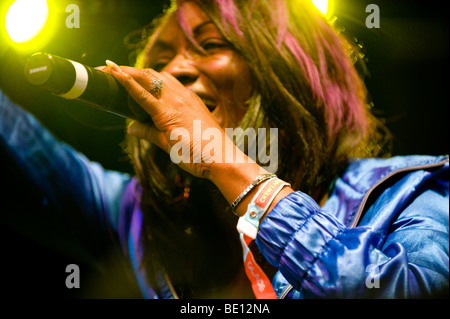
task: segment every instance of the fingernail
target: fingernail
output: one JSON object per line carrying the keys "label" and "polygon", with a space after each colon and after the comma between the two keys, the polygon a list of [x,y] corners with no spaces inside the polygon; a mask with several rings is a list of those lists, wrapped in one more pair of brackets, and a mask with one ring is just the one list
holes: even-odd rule
{"label": "fingernail", "polygon": [[110,67],[114,70],[120,72],[120,69],[118,65],[114,62],[110,60],[106,60],[105,63],[106,61],[106,65]]}
{"label": "fingernail", "polygon": [[136,132],[136,126],[135,128],[136,122],[133,120],[128,124],[127,129],[127,133],[131,135]]}

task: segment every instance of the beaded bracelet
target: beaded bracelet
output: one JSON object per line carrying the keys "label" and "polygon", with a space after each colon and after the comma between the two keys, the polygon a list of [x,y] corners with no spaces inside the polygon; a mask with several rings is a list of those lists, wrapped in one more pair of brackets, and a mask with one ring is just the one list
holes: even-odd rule
{"label": "beaded bracelet", "polygon": [[271,178],[277,177],[276,176],[275,174],[262,174],[258,176],[252,181],[252,182],[236,199],[232,204],[231,207],[234,213],[236,208],[248,193],[255,187],[261,183]]}

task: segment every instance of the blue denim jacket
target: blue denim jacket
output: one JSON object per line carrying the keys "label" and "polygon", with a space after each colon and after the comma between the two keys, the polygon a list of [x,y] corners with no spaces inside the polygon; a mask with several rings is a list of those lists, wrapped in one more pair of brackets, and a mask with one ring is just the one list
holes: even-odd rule
{"label": "blue denim jacket", "polygon": [[[355,159],[337,180],[327,202],[321,207],[310,197],[300,191],[296,191],[280,201],[261,224],[256,241],[257,246],[268,262],[278,270],[272,279],[272,285],[279,298],[403,298],[434,296],[438,294],[448,294],[449,272],[449,201],[448,156],[406,156],[387,159]],[[89,223],[106,234],[112,234],[121,248],[124,257],[129,258],[144,298],[173,298],[162,274],[159,280],[161,286],[154,290],[148,283],[145,272],[138,268],[143,254],[141,237],[142,215],[139,206],[139,184],[128,174],[107,170],[53,137],[35,118],[15,105],[0,91],[0,146],[5,147],[24,171],[52,203],[62,211],[76,207]]]}

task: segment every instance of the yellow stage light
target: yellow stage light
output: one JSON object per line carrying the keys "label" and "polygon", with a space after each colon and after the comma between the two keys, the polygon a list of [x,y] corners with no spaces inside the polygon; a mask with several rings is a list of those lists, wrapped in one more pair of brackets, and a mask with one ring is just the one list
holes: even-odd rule
{"label": "yellow stage light", "polygon": [[6,29],[12,41],[19,43],[27,42],[32,39],[41,32],[44,27],[48,17],[48,6],[46,0],[16,0],[9,8],[5,18],[5,23]]}
{"label": "yellow stage light", "polygon": [[333,1],[331,0],[312,0],[313,5],[325,16],[330,17],[332,14],[333,5]]}
{"label": "yellow stage light", "polygon": [[4,31],[8,36],[12,45],[19,49],[30,50],[36,49],[40,46],[45,45],[47,41],[51,38],[51,34],[54,30],[53,21],[50,14],[52,9],[49,5],[48,1],[44,0],[15,0],[9,7],[4,18]]}

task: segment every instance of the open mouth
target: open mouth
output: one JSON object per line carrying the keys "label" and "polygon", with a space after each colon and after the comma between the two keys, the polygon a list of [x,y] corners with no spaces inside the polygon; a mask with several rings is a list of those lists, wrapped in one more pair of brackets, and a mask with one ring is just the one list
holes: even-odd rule
{"label": "open mouth", "polygon": [[210,102],[204,101],[205,104],[210,112],[213,112],[217,106],[214,102]]}
{"label": "open mouth", "polygon": [[200,98],[201,98],[203,102],[207,107],[210,112],[213,112],[214,110],[217,106],[217,102],[212,99],[208,97],[202,96],[200,94]]}

